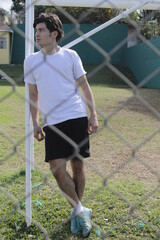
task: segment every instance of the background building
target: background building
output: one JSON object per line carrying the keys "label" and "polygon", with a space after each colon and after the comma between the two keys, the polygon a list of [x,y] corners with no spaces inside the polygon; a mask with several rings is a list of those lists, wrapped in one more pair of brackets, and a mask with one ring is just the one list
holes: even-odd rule
{"label": "background building", "polygon": [[12,41],[12,33],[13,33],[10,27],[6,25],[2,24],[0,24],[0,64],[9,64],[11,61],[11,57]]}

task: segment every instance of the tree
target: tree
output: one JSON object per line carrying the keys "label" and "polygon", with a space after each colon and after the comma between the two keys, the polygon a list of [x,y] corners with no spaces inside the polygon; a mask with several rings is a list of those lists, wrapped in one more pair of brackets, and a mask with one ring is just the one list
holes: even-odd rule
{"label": "tree", "polygon": [[160,11],[146,10],[142,10],[141,13],[140,17],[139,24],[141,30],[141,34],[147,39],[151,39],[153,37],[159,36],[160,34],[160,17],[159,15]]}
{"label": "tree", "polygon": [[25,0],[12,0],[13,4],[12,5],[11,10],[15,11],[17,14],[18,22],[23,23],[25,19]]}
{"label": "tree", "polygon": [[5,23],[5,17],[6,13],[5,9],[1,8],[0,9],[0,24],[3,23]]}
{"label": "tree", "polygon": [[47,13],[51,12],[56,14],[59,16],[63,23],[72,23],[72,20],[67,16],[68,14],[78,21],[80,23],[86,23],[99,24],[103,23],[116,16],[117,14],[117,10],[112,9],[96,8],[75,7],[70,7],[58,8],[58,9],[54,7],[47,7],[45,13]]}
{"label": "tree", "polygon": [[[114,9],[107,9],[78,7],[56,7],[58,8],[51,6],[35,6],[35,17],[39,16],[41,12],[42,13],[49,13],[49,12],[57,14],[59,16],[63,23],[70,23],[72,22],[70,18],[68,18],[66,13],[67,13],[74,18],[79,22],[84,23],[88,23],[99,24],[104,22],[108,20],[117,15],[118,11]],[[25,15],[25,0],[12,0],[13,4],[11,10],[14,10],[18,15],[19,21],[23,21],[24,23]]]}
{"label": "tree", "polygon": [[[140,33],[147,39],[151,39],[152,38],[160,35],[160,11],[144,10],[140,10],[142,11],[138,11],[132,12],[129,16],[129,18],[125,18],[119,21],[120,23],[124,23],[128,25],[129,27],[134,29]],[[139,41],[141,41],[140,38]]]}
{"label": "tree", "polygon": [[13,10],[17,13],[24,12],[25,4],[25,0],[12,0],[13,4],[11,10]]}
{"label": "tree", "polygon": [[[76,19],[79,23],[101,24],[111,19],[119,14],[121,12],[117,9],[112,9],[96,8],[74,7],[63,7],[43,6],[35,6],[35,17],[37,17],[42,13],[54,13],[58,15],[63,23],[72,23],[72,18]],[[139,25],[140,31],[142,35],[149,39],[152,37],[160,35],[160,11],[142,10],[140,11],[136,11],[130,14],[129,18],[133,21],[138,25]],[[18,14],[18,21],[20,22],[24,22],[25,16],[25,0],[12,0],[13,4],[12,9],[13,10]],[[126,18],[119,20],[118,23],[130,25],[131,27],[132,23]]]}

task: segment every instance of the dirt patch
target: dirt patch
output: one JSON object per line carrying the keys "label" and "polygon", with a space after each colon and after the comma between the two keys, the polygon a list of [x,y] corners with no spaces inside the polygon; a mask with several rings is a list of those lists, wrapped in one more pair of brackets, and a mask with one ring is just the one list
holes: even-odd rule
{"label": "dirt patch", "polygon": [[[88,166],[88,171],[93,172],[103,178],[107,177],[112,178],[122,177],[134,179],[142,181],[147,184],[158,184],[160,176],[160,123],[160,119],[158,118],[160,107],[160,90],[156,90],[142,89],[139,94],[140,98],[140,101],[133,99],[119,111],[119,104],[123,105],[123,103],[126,99],[117,100],[113,105],[113,109],[105,107],[103,111],[106,115],[108,114],[107,109],[111,115],[112,111],[116,112],[110,120],[107,126],[99,131],[91,140],[91,148],[92,156],[90,160],[91,166]],[[100,125],[103,126],[103,120]]]}

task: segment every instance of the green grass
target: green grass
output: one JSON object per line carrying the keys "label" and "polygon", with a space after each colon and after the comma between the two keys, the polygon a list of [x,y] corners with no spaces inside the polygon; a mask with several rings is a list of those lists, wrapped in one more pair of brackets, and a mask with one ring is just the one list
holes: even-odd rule
{"label": "green grass", "polygon": [[[138,206],[136,212],[140,213],[140,218],[130,216],[127,220],[126,218],[129,211],[129,206],[117,195],[107,188],[115,188],[113,190],[124,194],[128,201],[129,201],[134,205],[145,195],[146,191],[144,185],[137,182],[127,181],[121,180],[117,182],[108,184],[108,186],[105,186],[100,178],[96,178],[93,184],[89,179],[86,188],[84,202],[87,206],[92,208],[94,214],[92,220],[95,225],[89,239],[96,239],[96,230],[100,229],[104,237],[108,237],[111,239],[144,239],[144,237],[147,239],[156,239],[156,235],[151,227],[146,223],[141,220],[142,217],[155,227],[159,228],[159,202],[158,198],[159,191],[154,198],[154,202],[146,201]],[[32,204],[32,210],[33,218],[50,233],[49,235],[51,239],[72,239],[69,230],[69,221],[68,217],[70,213],[70,207],[66,200],[55,190],[51,190],[48,186],[44,184],[44,176],[38,171],[36,170],[32,172],[33,189],[35,192],[32,196],[33,201]],[[33,222],[29,229],[26,226],[25,219],[17,212],[20,210],[25,212],[25,200],[24,193],[25,177],[22,170],[20,170],[6,176],[1,176],[1,183],[9,193],[10,192],[18,201],[18,205],[14,205],[13,203],[5,194],[1,193],[1,217],[3,214],[3,221],[1,225],[1,239],[5,238],[6,239],[44,239],[42,232]],[[48,182],[54,184],[54,180],[49,176]],[[36,200],[40,201],[41,205],[36,205]],[[80,236],[72,238],[73,239],[81,239],[81,237]],[[140,222],[144,224],[143,228],[141,227]],[[150,206],[150,210],[148,213],[147,210]],[[37,184],[41,184],[36,188]]]}
{"label": "green grass", "polygon": [[[57,240],[62,239],[81,239],[81,236],[71,236],[69,229],[70,225],[69,223],[70,207],[68,203],[60,193],[55,181],[49,172],[48,165],[44,163],[44,143],[39,143],[35,142],[35,169],[32,173],[32,211],[33,221],[30,227],[27,227],[24,215],[25,211],[25,141],[24,137],[25,133],[25,99],[24,101],[25,90],[22,81],[18,81],[23,72],[21,66],[3,66],[3,70],[7,72],[20,86],[17,89],[18,93],[13,91],[12,87],[4,81],[0,80],[0,125],[0,161],[1,165],[0,180],[1,187],[0,200],[0,218],[1,224],[0,235],[0,239],[11,240],[28,239],[44,239],[43,227],[47,232],[49,238]],[[131,151],[118,137],[106,128],[91,139],[91,148],[92,156],[89,161],[91,165],[86,164],[87,180],[83,203],[86,207],[91,207],[93,211],[93,229],[90,235],[89,239],[112,239],[123,240],[130,239],[143,240],[158,239],[156,232],[160,226],[160,217],[159,190],[154,193],[148,194],[159,184],[155,181],[152,182],[153,175],[148,177],[146,180],[142,178],[144,170],[140,170],[140,177],[137,176],[139,167],[129,170],[121,169],[114,171],[128,156]],[[108,123],[116,132],[135,145],[142,141],[159,126],[159,120],[146,110],[133,105],[128,105],[123,110],[112,117]],[[102,127],[104,122],[103,116],[108,116],[124,102],[129,97],[133,94],[115,75],[105,68],[101,71],[93,78],[89,80],[95,97],[97,107],[100,111],[99,116],[100,127]],[[148,154],[151,152],[155,153],[159,145],[159,138],[157,135],[153,141],[148,143],[140,154]],[[126,69],[121,69],[126,75],[131,77],[133,82],[135,81],[133,75]],[[96,236],[96,229],[101,230],[101,237]],[[91,66],[87,66],[87,71],[90,71],[95,67]],[[134,212],[130,207],[135,207]]]}

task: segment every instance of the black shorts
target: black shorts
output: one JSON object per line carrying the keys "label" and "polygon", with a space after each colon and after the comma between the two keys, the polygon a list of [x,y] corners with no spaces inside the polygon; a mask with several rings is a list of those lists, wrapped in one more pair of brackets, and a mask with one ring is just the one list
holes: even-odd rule
{"label": "black shorts", "polygon": [[[69,120],[56,124],[52,126],[47,126],[43,128],[43,129],[45,133],[45,161],[48,162],[51,160],[62,158],[67,158],[65,159],[69,160],[77,158],[77,153],[78,153],[84,158],[86,158],[90,156],[89,147],[89,142],[88,125],[88,121],[87,117],[83,117],[81,118],[73,119]],[[58,132],[58,134],[54,128],[55,126]],[[65,139],[65,136],[67,136],[67,139]],[[76,145],[73,144],[76,143]],[[78,144],[78,149],[77,147]]]}

